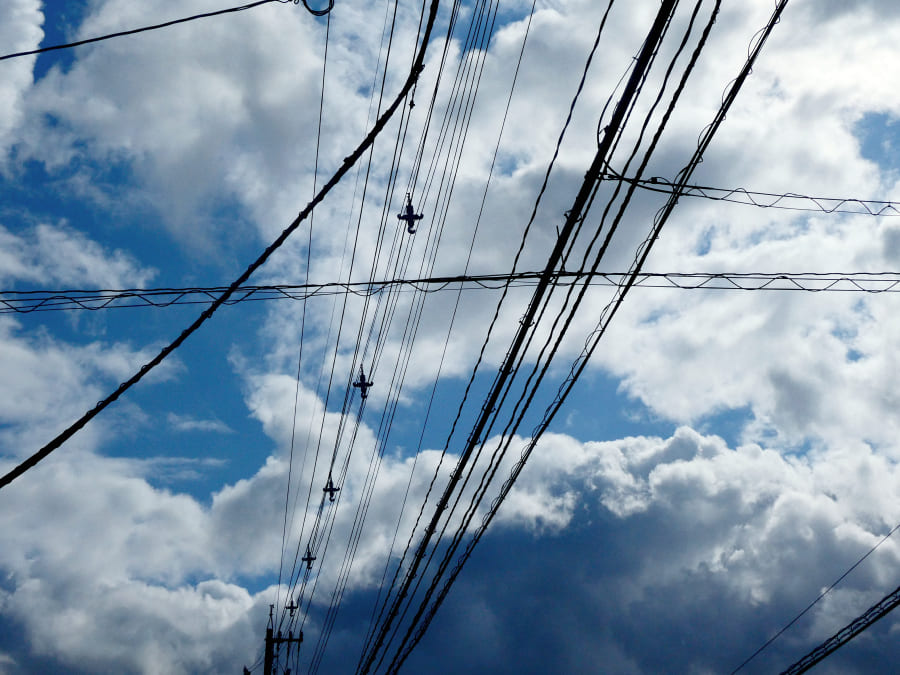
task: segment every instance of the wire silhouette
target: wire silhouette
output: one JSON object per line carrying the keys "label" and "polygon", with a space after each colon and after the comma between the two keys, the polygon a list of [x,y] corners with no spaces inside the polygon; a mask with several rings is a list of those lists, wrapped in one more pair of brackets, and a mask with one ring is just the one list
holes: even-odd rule
{"label": "wire silhouette", "polygon": [[[683,197],[693,197],[716,201],[722,201],[755,206],[759,208],[819,212],[827,214],[838,213],[891,217],[900,216],[900,202],[889,200],[884,201],[854,198],[844,198],[812,196],[792,192],[778,193],[761,192],[740,188],[725,188],[695,185],[685,185],[679,195]],[[624,182],[646,190],[663,194],[671,194],[676,187],[674,183],[662,177],[653,177],[646,179],[627,177],[609,169],[604,175],[605,179]]]}
{"label": "wire silhouette", "polygon": [[807,613],[840,583],[854,570],[873,553],[889,538],[900,528],[900,522],[893,528],[842,574],[833,582],[827,587],[809,604],[782,628],[770,638],[752,654],[733,670],[728,675],[734,675],[741,670],[757,656],[770,646],[774,642],[785,632]]}
{"label": "wire silhouette", "polygon": [[[292,2],[297,5],[300,0],[257,0],[256,2],[224,9],[194,15],[161,23],[113,33],[68,43],[54,45],[0,56],[0,61],[58,50],[68,49],[89,44],[160,29],[205,18],[244,11],[273,2],[277,2],[281,4],[288,4]],[[323,16],[333,9],[334,0],[329,0],[329,7],[324,10],[314,10],[307,4],[307,0],[303,0],[304,7],[312,14],[316,16]]]}
{"label": "wire silhouette", "polygon": [[[858,292],[872,294],[900,292],[900,272],[824,272],[818,273],[784,272],[769,273],[759,272],[640,272],[634,279],[634,287],[691,290],[796,291],[807,292]],[[0,291],[0,314],[24,314],[53,311],[94,311],[131,308],[165,308],[175,305],[212,304],[229,288],[224,286],[204,287],[128,289]],[[223,304],[229,306],[247,302],[287,299],[296,300],[347,294],[363,297],[377,295],[396,288],[432,293],[465,289],[500,290],[505,286],[516,287],[535,285],[541,272],[528,271],[503,274],[457,275],[358,282],[332,282],[312,284],[248,285],[238,286]],[[554,275],[557,285],[566,286],[588,277],[590,285],[620,287],[626,283],[627,272],[558,271]]]}

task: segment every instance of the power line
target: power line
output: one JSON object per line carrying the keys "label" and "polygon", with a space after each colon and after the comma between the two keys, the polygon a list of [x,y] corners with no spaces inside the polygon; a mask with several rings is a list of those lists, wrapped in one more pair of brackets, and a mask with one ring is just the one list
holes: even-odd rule
{"label": "power line", "polygon": [[734,675],[740,671],[745,666],[768,647],[809,611],[864,561],[900,528],[900,524],[897,524],[880,540],[862,556],[839,577],[820,593],[812,602],[775,634],[731,672],[729,675]]}
{"label": "power line", "polygon": [[[161,23],[104,35],[68,43],[54,45],[0,56],[0,61],[58,50],[67,49],[116,38],[160,29],[175,25],[229,13],[240,12],[273,2],[284,4],[294,3],[298,5],[300,0],[259,0],[252,3],[194,15]],[[316,10],[307,5],[307,0],[303,0],[304,7],[312,14],[316,16],[324,16],[333,8],[334,0],[329,0],[329,6],[323,10]]]}
{"label": "power line", "polygon": [[[508,423],[506,428],[499,434],[503,440],[494,453],[490,460],[489,475],[486,473],[478,489],[477,502],[473,501],[469,510],[464,517],[463,524],[458,528],[449,552],[445,555],[440,568],[433,578],[414,621],[420,621],[418,628],[412,635],[413,626],[410,627],[404,640],[409,640],[408,645],[401,645],[398,649],[388,672],[394,672],[403,662],[424,634],[458,574],[493,517],[518,475],[527,460],[531,450],[537,441],[565,398],[565,394],[558,398],[551,410],[546,414],[543,425],[537,429],[523,454],[505,482],[499,494],[491,503],[489,512],[484,518],[474,537],[458,560],[456,565],[444,583],[438,595],[425,613],[425,605],[429,602],[431,594],[436,590],[441,577],[445,572],[453,554],[460,543],[462,534],[468,529],[468,523],[475,514],[475,510],[485,494],[488,485],[493,479],[501,463],[512,438],[516,433],[528,408],[531,404],[542,380],[547,371],[563,337],[568,330],[572,316],[576,313],[587,286],[584,285],[578,299],[569,312],[569,317],[558,333],[556,343],[547,357],[540,372],[533,383],[532,379],[537,372],[538,363],[528,379]],[[690,63],[682,78],[682,82],[679,86],[659,127],[655,134],[655,139],[645,154],[645,163],[664,127],[669,114],[676,103],[684,84],[703,46],[715,20],[718,10],[717,2],[703,35],[695,50]],[[615,222],[607,234],[607,241],[596,255],[596,260],[593,267],[597,267],[606,249],[609,238],[615,229]],[[590,198],[583,209],[579,209],[582,221],[589,210],[596,190],[596,185],[592,190]],[[553,339],[551,335],[542,351],[539,360],[543,358],[544,350]],[[561,318],[564,308],[550,330],[552,332],[556,330],[557,321]],[[696,5],[694,13],[695,18],[703,0]],[[608,142],[609,134],[604,134],[601,142]],[[690,31],[690,25],[684,38],[685,42]],[[628,197],[620,209],[624,210],[627,203]],[[654,224],[655,227],[661,227],[661,221]],[[618,133],[616,129],[611,129],[610,133]],[[671,64],[665,79],[672,70]],[[628,290],[626,286],[620,297]],[[516,370],[521,364],[521,360],[516,365]],[[637,145],[632,156],[637,153]],[[661,91],[657,101],[662,97]],[[594,337],[593,332],[588,341]],[[484,439],[480,444],[484,447]],[[589,249],[594,246],[592,241]],[[502,400],[497,406],[502,406]],[[543,308],[540,315],[543,316]],[[525,319],[530,320],[531,316]],[[541,321],[540,316],[537,321]]]}
{"label": "power line", "polygon": [[866,630],[900,605],[900,586],[870,608],[787,669],[780,675],[799,675],[807,671],[816,664]]}
{"label": "power line", "polygon": [[41,461],[78,432],[94,417],[116,400],[179,347],[192,334],[247,281],[252,274],[265,263],[274,251],[278,249],[353,166],[379,135],[412,88],[424,68],[424,59],[439,4],[438,0],[432,1],[421,47],[409,75],[397,96],[354,151],[346,157],[341,165],[319,192],[284,230],[211,305],[174,340],[138,371],[56,437],[39,450],[20,463],[0,478],[0,490]]}
{"label": "power line", "polygon": [[[304,299],[301,317],[296,381],[292,421],[287,483],[285,494],[285,507],[279,563],[279,574],[275,597],[276,606],[280,606],[280,593],[285,553],[288,534],[288,517],[290,509],[291,486],[296,435],[297,418],[301,380],[306,319],[306,303]],[[325,34],[317,129],[315,160],[314,160],[312,193],[314,197],[317,190],[317,185],[322,129],[329,41],[331,30],[331,16],[328,12]],[[314,222],[314,211],[310,215],[310,223],[308,233],[307,258],[304,273],[308,284]],[[304,451],[301,473],[305,467],[308,452]],[[293,512],[291,512],[291,528],[293,525]],[[328,8],[333,7],[333,0]]]}
{"label": "power line", "polygon": [[[323,412],[316,447],[316,452],[310,486],[301,527],[297,551],[298,555],[302,544],[311,493],[315,479],[315,470],[322,445],[325,416],[335,381],[335,370],[338,358],[339,347],[344,329],[348,297],[344,294],[342,306],[337,322],[338,327],[336,341],[323,404]],[[377,104],[374,115],[378,116],[382,108],[389,64],[392,51],[394,28],[396,24],[398,2],[395,0],[393,17],[390,22],[390,29],[385,50],[385,31],[382,32],[382,50],[384,54],[384,62],[382,68],[380,54],[376,68],[370,101],[370,113],[378,91]],[[329,517],[333,516],[337,506],[326,514],[324,530],[322,526],[322,516],[325,503],[323,494],[311,527],[307,542],[307,549],[319,558],[319,566],[323,565],[329,542],[331,529],[328,524]],[[338,451],[342,444],[352,398],[353,389],[349,378],[343,381],[343,398],[339,425],[335,436],[330,460],[327,465],[329,480],[332,476],[337,460]],[[372,148],[370,148],[360,200],[359,216],[357,220],[347,275],[351,275],[357,255],[373,159]],[[356,415],[344,466],[348,466],[364,407],[361,403]],[[365,312],[364,317],[359,326],[357,333],[352,362],[351,373],[355,370],[361,337],[364,332]],[[319,579],[317,575],[312,587],[312,591],[306,599],[306,608],[302,613],[301,629],[305,623]],[[308,564],[300,590],[301,605],[309,576],[310,566]],[[379,256],[374,257],[370,274],[374,277]],[[386,209],[383,213],[381,232],[383,233],[387,218]],[[376,87],[379,73],[382,73],[380,88]],[[343,474],[347,469],[342,467],[342,474],[339,478],[339,483],[343,484]],[[350,229],[347,230],[348,239],[345,239],[345,258]],[[388,25],[389,12],[385,14],[385,26]],[[299,575],[296,581],[292,581],[292,586],[299,582]]]}
{"label": "power line", "polygon": [[[614,133],[605,136],[594,158],[558,238],[549,256],[525,315],[517,331],[462,451],[455,470],[451,475],[417,547],[401,588],[368,649],[361,660],[357,671],[363,675],[379,665],[386,655],[394,636],[389,634],[394,620],[399,618],[397,628],[406,612],[401,606],[408,595],[442,516],[450,501],[474,452],[505,387],[507,381],[514,376],[513,367],[520,351],[531,329],[532,322],[544,296],[552,284],[552,274],[559,264],[567,243],[580,219],[581,211],[606,160]],[[625,122],[630,104],[641,88],[641,81],[676,3],[672,0],[667,0],[662,6],[649,32],[630,79],[610,121],[610,128],[617,131]],[[424,602],[402,640],[405,642],[424,608]]]}
{"label": "power line", "polygon": [[[767,209],[771,208],[783,210],[820,212],[825,214],[838,213],[890,217],[900,216],[900,202],[891,200],[884,201],[854,198],[818,197],[789,192],[781,193],[774,193],[755,191],[742,188],[727,188],[693,185],[685,185],[680,197],[693,197],[716,201],[723,201],[754,206]],[[610,180],[621,181],[649,191],[665,194],[671,194],[677,185],[663,177],[653,177],[646,179],[627,177],[608,169],[603,177]]]}
{"label": "power line", "polygon": [[[822,273],[704,272],[641,272],[635,276],[633,287],[691,290],[793,291],[810,292],[855,292],[871,294],[900,292],[900,272],[826,272]],[[287,299],[296,300],[351,294],[361,297],[374,296],[399,287],[426,293],[465,290],[500,290],[507,285],[514,287],[533,286],[540,277],[541,272],[530,271],[503,274],[457,275],[359,282],[332,282],[312,284],[247,285],[238,286],[223,304],[229,306],[247,302]],[[0,291],[0,314],[24,314],[53,311],[93,311],[130,308],[165,308],[176,305],[211,304],[229,289],[224,286],[207,287],[77,290]],[[554,271],[555,284],[564,288],[588,277],[590,286],[623,287],[629,275],[625,272]]]}

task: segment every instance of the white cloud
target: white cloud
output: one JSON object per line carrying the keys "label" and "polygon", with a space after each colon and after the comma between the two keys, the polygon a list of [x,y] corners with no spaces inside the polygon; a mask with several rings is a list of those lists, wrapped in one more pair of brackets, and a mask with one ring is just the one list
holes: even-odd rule
{"label": "white cloud", "polygon": [[183,432],[196,431],[222,433],[233,433],[233,430],[226,424],[220,420],[216,419],[197,419],[193,417],[174,413],[167,414],[167,421],[171,427],[178,431]]}
{"label": "white cloud", "polygon": [[[17,321],[6,318],[0,322],[0,365],[5,376],[5,385],[0,396],[0,420],[5,425],[0,433],[0,445],[4,454],[15,456],[30,454],[39,448],[63,428],[82,415],[88,406],[101,399],[116,385],[131,375],[156,352],[151,348],[135,349],[126,344],[93,342],[77,345],[58,340],[39,330],[29,334]],[[126,402],[112,410],[107,423],[93,424],[80,433],[74,444],[81,447],[93,447],[112,430],[132,429],[144,421],[139,408]],[[181,367],[176,359],[164,364],[147,378],[149,383],[170,380]]]}
{"label": "white cloud", "polygon": [[[23,120],[24,114],[23,96],[33,84],[32,70],[36,56],[27,56],[2,62],[3,75],[0,79],[0,161],[0,166],[7,170],[6,154],[14,139],[13,132]],[[43,21],[40,0],[9,0],[0,9],[0,41],[4,55],[37,48],[44,34],[41,28]]]}
{"label": "white cloud", "polygon": [[[497,538],[531,539],[541,554],[514,561],[524,576],[507,584],[521,600],[497,607],[484,600],[467,604],[466,621],[499,638],[479,650],[500,668],[494,649],[528,640],[506,629],[506,614],[562,578],[579,596],[559,605],[562,616],[572,606],[596,620],[597,633],[569,643],[571,671],[605,660],[630,673],[660,670],[653,658],[678,653],[685,672],[715,671],[686,636],[662,631],[696,611],[705,627],[723,598],[736,601],[738,651],[803,605],[895,523],[898,479],[892,344],[896,326],[893,297],[635,290],[616,319],[593,364],[621,379],[623,393],[640,398],[651,415],[715,430],[716,413],[748,410],[738,447],[683,426],[670,438],[636,437],[598,443],[548,433],[498,516]],[[277,304],[238,366],[248,407],[268,437],[257,443],[261,468],[204,499],[153,487],[207,466],[193,458],[109,459],[92,453],[113,440],[141,447],[146,422],[136,404],[122,408],[122,418],[99,420],[47,464],[0,494],[11,518],[0,526],[3,612],[25,628],[34,651],[97,670],[221,672],[255,653],[273,588],[254,593],[250,585],[271,585],[280,554],[289,443],[295,444],[288,549],[298,544],[308,488],[315,513],[337,440],[342,419],[332,398],[319,440],[323,404],[312,383],[330,370],[338,316],[346,324],[334,371],[340,396],[350,373],[364,302],[353,297],[344,312],[339,300],[310,302],[295,431],[295,373],[300,307]],[[14,137],[20,160],[34,159],[105,212],[115,199],[153,201],[179,245],[227,267],[247,240],[268,239],[292,218],[311,190],[323,27],[297,7],[276,5],[82,49],[68,69],[55,68],[33,88],[24,60],[0,118],[0,149]],[[893,63],[898,28],[872,7],[835,17],[814,3],[793,3],[698,174],[698,182],[841,196],[883,196],[895,192],[897,176],[861,156],[855,125],[870,111],[900,117],[896,88],[872,62]],[[592,2],[555,2],[538,13],[469,271],[508,270],[603,8]],[[649,260],[655,270],[880,270],[896,264],[896,226],[860,217],[788,214],[686,200]],[[5,451],[14,456],[34,447],[145,360],[145,351],[117,343],[72,346],[50,328],[29,332],[4,321],[0,338],[0,370],[8,375],[0,405]],[[325,507],[335,526],[321,585],[334,584],[374,448],[385,452],[350,579],[354,592],[377,585],[398,518],[403,542],[416,511],[398,512],[413,463],[406,435],[380,448],[373,414],[389,397],[391,377],[406,360],[402,338],[413,295],[402,294],[383,338],[372,391],[337,505]],[[367,208],[360,216],[352,175],[316,213],[311,278],[326,280],[420,273],[433,215],[411,242],[408,268],[388,265],[398,197],[391,198],[380,259],[377,239],[391,145],[386,139],[374,158]],[[519,268],[539,269],[595,146],[597,114],[637,47],[654,2],[614,14],[609,43],[593,69]],[[0,230],[0,276],[12,281],[116,287],[145,284],[154,274],[142,261],[61,225],[14,230]],[[465,259],[524,24],[506,24],[492,43],[435,270],[455,274]],[[362,4],[334,13],[320,163],[322,176],[338,164],[363,133],[383,8]],[[671,176],[687,156],[772,3],[728,5],[651,174]],[[397,424],[410,436],[437,373],[455,296],[429,295],[409,361]],[[890,584],[898,550],[893,541],[812,616],[803,638],[819,639]],[[497,295],[465,293],[441,372],[455,389],[473,365]],[[169,17],[166,3],[94,2],[78,35],[86,36]],[[608,272],[625,265],[656,207],[642,194],[609,255]],[[487,374],[500,362],[532,289],[515,289],[484,356]],[[305,229],[271,260],[266,279],[297,283],[304,277]],[[609,294],[605,289],[590,293],[558,358],[563,365],[576,354]],[[393,80],[406,67],[417,17],[404,8],[395,41]],[[440,457],[434,449],[420,452],[408,502],[420,504]],[[173,430],[229,431],[215,415],[171,415],[165,419]],[[416,137],[437,65],[434,50],[418,92],[409,138]],[[607,542],[571,543],[578,531],[609,538],[608,557],[578,556]],[[95,178],[118,164],[127,168],[128,185],[107,185]],[[438,187],[418,184],[416,200],[433,213]],[[573,420],[602,415],[588,400],[574,401]],[[544,632],[578,635],[578,613]],[[662,644],[653,651],[638,637],[648,621]],[[39,16],[30,13],[23,35],[35,41]],[[501,594],[492,566],[477,579]],[[400,158],[400,186],[409,178],[412,155]],[[437,413],[446,424],[456,409],[441,398]],[[448,73],[461,54],[454,45]],[[570,566],[552,568],[554,554]],[[355,245],[354,271],[345,269]]]}
{"label": "white cloud", "polygon": [[155,270],[144,267],[131,255],[121,250],[107,251],[99,244],[80,232],[64,225],[41,224],[18,235],[0,226],[0,279],[6,286],[16,281],[25,281],[44,287],[61,284],[84,288],[120,289],[145,287],[156,274]]}

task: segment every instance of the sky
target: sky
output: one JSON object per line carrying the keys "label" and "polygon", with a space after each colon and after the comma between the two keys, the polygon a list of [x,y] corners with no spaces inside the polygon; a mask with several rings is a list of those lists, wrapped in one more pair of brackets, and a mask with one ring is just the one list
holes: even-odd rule
{"label": "sky", "polygon": [[[299,597],[304,639],[293,673],[355,669],[385,582],[397,569],[406,540],[420,541],[419,507],[429,519],[525,313],[534,285],[416,291],[408,286],[370,296],[323,293],[309,299],[263,299],[224,306],[155,370],[40,464],[0,490],[0,673],[259,673],[269,611]],[[730,673],[900,523],[900,424],[896,418],[900,298],[894,293],[632,288],[403,670],[407,673]],[[422,3],[336,1],[328,18],[284,2],[67,50],[0,61],[0,300],[24,291],[220,287],[229,285],[283,230],[352,153],[404,83],[417,49]],[[613,3],[589,68],[584,69],[608,4],[587,0],[501,0],[494,15],[475,2],[441,3],[419,83],[367,152],[250,280],[251,285],[303,284],[543,271],[660,3],[652,0]],[[785,194],[887,201],[900,196],[900,6],[886,0],[791,0],[690,181],[697,185]],[[206,305],[0,313],[0,473],[13,469],[127,379],[194,320]],[[900,269],[900,216],[776,209],[684,196],[656,240],[643,270],[658,273],[891,273]],[[724,4],[643,175],[671,181],[690,158],[776,3],[755,0]],[[228,7],[220,1],[6,0],[0,4],[0,50],[4,55]],[[900,540],[891,537],[740,673],[780,672],[898,586]],[[511,447],[469,526],[452,516],[468,542],[599,321],[615,288],[590,286],[515,433],[492,426],[485,447]],[[681,52],[694,3],[681,2],[608,169],[634,176],[626,148],[647,149],[664,109],[650,109],[670,59],[679,78],[715,3],[705,0]],[[888,617],[817,667],[820,673],[886,673],[896,661],[898,619]],[[666,195],[638,188],[598,268],[602,273],[626,272]],[[604,180],[569,257],[571,271],[593,233],[609,231],[601,212],[619,183]],[[519,370],[545,363],[539,353],[566,288],[555,287]],[[396,219],[409,193],[420,220],[413,235]],[[364,402],[354,383],[361,363],[373,384]],[[335,502],[321,501],[330,470],[340,491]],[[308,571],[298,560],[310,543],[317,559]]]}

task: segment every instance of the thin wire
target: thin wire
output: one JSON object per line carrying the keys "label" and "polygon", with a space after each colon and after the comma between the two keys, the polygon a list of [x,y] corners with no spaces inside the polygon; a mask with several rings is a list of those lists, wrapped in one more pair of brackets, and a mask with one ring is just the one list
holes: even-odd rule
{"label": "thin wire", "polygon": [[172,342],[161,350],[159,354],[146,364],[135,374],[117,387],[114,391],[47,444],[0,478],[0,490],[57,449],[104,409],[116,400],[179,347],[192,334],[199,329],[252,274],[267,261],[271,254],[281,246],[352,167],[371,145],[404,100],[424,68],[424,59],[440,0],[432,0],[421,48],[409,76],[395,99],[354,151],[344,159],[343,163],[315,197],[298,215],[294,220],[232,284],[187,328]]}
{"label": "thin wire", "polygon": [[[481,221],[489,188],[491,183],[505,127],[531,27],[535,3],[533,2],[520,49],[492,159],[470,243],[464,273],[468,270],[476,237]],[[408,482],[401,506],[400,513],[379,589],[379,597],[384,586],[399,531],[418,457],[416,453]],[[402,558],[385,593],[384,602],[376,620],[380,597],[375,601],[367,630],[364,651],[368,645],[377,620],[382,616],[397,580],[402,564]],[[438,373],[441,372],[459,305],[463,288],[460,285],[450,320],[450,324],[438,367]],[[437,387],[437,381],[435,381],[425,413],[423,425],[418,444],[418,450],[421,450]],[[409,545],[402,556],[405,558]]]}
{"label": "thin wire", "polygon": [[[316,445],[316,450],[303,517],[291,574],[291,588],[293,593],[294,585],[301,580],[297,565],[303,541],[319,456],[321,450],[328,405],[332,394],[336,368],[347,309],[348,296],[345,294],[337,324],[337,335],[323,404],[323,412]],[[342,403],[339,427],[335,436],[334,445],[328,475],[332,476],[339,446],[342,441],[353,390],[350,383],[356,364],[355,354],[349,376],[344,382],[344,395]],[[360,208],[347,270],[348,280],[351,276],[358,249],[359,239],[373,157],[373,147],[370,147],[360,202]],[[321,519],[325,504],[323,492],[307,538],[307,551],[317,558],[319,567],[323,564],[324,553],[320,555],[318,536],[322,526]],[[311,566],[307,563],[299,593],[299,605],[306,599],[306,609],[303,614],[303,622],[305,623],[312,597],[304,598]],[[391,50],[389,41],[380,91],[374,115],[377,119],[383,104],[384,89],[387,75],[387,68]],[[373,116],[372,106],[375,100],[375,94],[381,60],[381,53],[376,65],[368,115]],[[346,259],[347,243],[349,239],[349,222],[342,260]],[[361,405],[356,417],[356,426],[358,427],[364,405]],[[298,572],[297,581],[293,581],[294,570]],[[312,588],[314,593],[318,580],[318,574]],[[358,188],[360,171],[358,170],[356,179]],[[286,613],[282,610],[281,621],[283,622]],[[382,37],[382,51],[384,48],[384,31]],[[334,317],[332,312],[332,327]],[[337,509],[331,509],[331,514]],[[291,619],[292,626],[295,618]],[[385,18],[386,25],[388,13]],[[355,439],[355,428],[353,434]]]}
{"label": "thin wire", "polygon": [[898,587],[850,622],[786,669],[779,675],[801,675],[851,641],[885,617],[900,605],[900,587]]}
{"label": "thin wire", "polygon": [[[352,399],[353,390],[349,384],[357,363],[356,358],[357,347],[355,351],[350,375],[345,383],[339,426],[334,440],[331,458],[328,467],[328,476],[332,476],[337,459],[337,454],[343,438],[347,416]],[[332,393],[332,388],[339,351],[338,346],[341,341],[346,313],[348,296],[345,295],[338,323],[338,330],[326,395],[324,399],[322,421],[320,427],[317,445],[317,457],[321,446],[328,403]],[[350,278],[357,255],[359,240],[373,159],[374,148],[370,148],[360,202],[360,208],[348,270],[348,279]],[[383,69],[383,74],[374,115],[378,117],[382,106],[389,62],[391,55],[397,3],[395,0],[395,10],[391,25]],[[317,554],[321,542],[317,541],[321,527],[321,516],[324,504],[324,494],[309,534],[307,547],[313,554]],[[356,426],[352,434],[354,439],[364,406],[361,405],[356,417]],[[371,113],[371,103],[376,100],[374,82],[370,102],[370,115]],[[301,534],[298,540],[298,551],[305,531],[301,526]],[[310,486],[310,495],[315,479],[315,472],[312,472]],[[305,526],[309,502],[308,497],[303,520]],[[320,567],[323,563],[324,555],[320,555],[318,562]],[[377,80],[380,67],[376,66],[375,80]],[[382,39],[382,50],[384,47],[384,33]],[[307,605],[312,601],[309,597]],[[351,447],[348,450],[348,460]],[[329,511],[334,512],[336,508]],[[306,614],[303,619],[305,623]],[[379,55],[379,65],[381,60]]]}
{"label": "thin wire", "polygon": [[890,537],[900,528],[900,522],[877,543],[831,584],[826,588],[805,608],[796,616],[745,660],[741,664],[731,671],[729,675],[734,675],[768,647],[801,618],[852,572]]}
{"label": "thin wire", "polygon": [[[695,272],[642,272],[635,276],[635,287],[688,290],[719,290],[774,291],[892,293],[900,292],[900,272],[745,272]],[[240,286],[235,292],[239,297],[227,299],[224,305],[231,306],[243,303],[286,299],[300,301],[312,298],[348,294],[364,297],[380,294],[395,287],[407,287],[416,292],[434,293],[456,290],[500,290],[506,285],[513,287],[531,286],[540,278],[541,272],[527,271],[517,273],[403,278],[361,282],[329,282],[325,283]],[[211,304],[228,288],[218,287],[41,291],[0,291],[0,314],[25,314],[50,311],[91,311],[144,308],[164,309],[176,305]],[[590,272],[581,270],[555,272],[557,285],[566,286],[588,277],[591,285],[621,287],[626,283],[627,272]]]}
{"label": "thin wire", "polygon": [[[532,379],[535,375],[544,354],[544,350],[550,345],[550,337],[538,357],[538,361],[524,386],[525,389],[516,403],[509,422],[500,434],[501,438],[507,441],[500,443],[490,458],[488,468],[483,476],[479,485],[475,488],[475,492],[448,549],[444,554],[438,570],[435,574],[416,615],[404,639],[405,644],[412,637],[413,631],[433,593],[459,545],[466,530],[496,473],[503,459],[512,439],[523,419],[527,409],[530,405],[540,383],[549,366],[562,338],[570,323],[566,322],[559,334],[556,344],[548,357],[542,370],[536,381],[532,385]],[[407,647],[403,643],[398,647],[393,660],[388,668],[388,672],[393,672],[404,660],[424,633],[430,620],[442,600],[440,597],[435,603],[424,623],[412,639],[412,643]],[[695,8],[693,17],[680,47],[673,59],[663,83],[664,90],[674,64],[685,45],[690,34],[691,28],[702,3],[700,0]],[[493,424],[498,419],[496,415],[487,430],[483,433],[479,451],[484,448],[485,441],[492,433]],[[523,361],[524,353],[528,351],[531,340],[530,336],[528,342],[520,353],[521,355],[513,370],[518,371]],[[502,400],[495,406],[498,410],[503,407],[506,395],[512,388],[511,380]],[[585,216],[590,208],[589,202],[580,212],[579,222],[583,222]],[[539,324],[545,310],[549,305],[549,297],[545,302],[539,317],[534,323]],[[705,41],[705,36],[695,51],[692,63],[695,61]],[[565,310],[565,305],[550,330],[552,335],[559,319]],[[644,126],[645,130],[656,104],[651,108]],[[717,13],[713,12],[706,34],[714,21]],[[671,103],[670,108],[674,106],[678,99],[677,92]],[[575,313],[578,307],[577,302],[570,312]],[[658,103],[664,93],[661,90],[656,102]],[[665,125],[665,118],[657,134],[661,132]],[[465,487],[465,483],[457,499],[457,504]],[[687,77],[691,69],[690,65],[683,78]],[[638,152],[636,144],[632,157]],[[473,467],[469,473],[470,477],[474,469],[474,462],[472,462]],[[598,255],[602,256],[605,246]],[[652,147],[646,154],[652,153]],[[444,539],[442,530],[440,539]],[[492,504],[492,510],[497,505]],[[535,336],[532,330],[531,337]],[[531,388],[530,394],[526,391]],[[643,136],[643,128],[640,136]]]}
{"label": "thin wire", "polygon": [[[288,532],[293,528],[294,512],[290,508],[290,501],[293,461],[295,446],[298,408],[302,369],[307,303],[304,298],[301,317],[296,381],[291,433],[288,474],[285,497],[285,507],[279,567],[278,583],[276,587],[276,606],[280,606],[279,593],[281,585]],[[314,163],[312,194],[315,195],[317,185],[325,91],[328,50],[331,20],[330,10],[333,5],[333,0],[328,9],[323,54],[322,80],[320,90],[320,103],[318,115],[316,147]],[[314,210],[310,215],[309,237],[307,247],[306,266],[304,272],[308,284],[314,222]],[[305,469],[309,446],[307,442],[304,449],[303,462],[300,470],[302,474]],[[287,524],[290,511],[290,526]]]}
{"label": "thin wire", "polygon": [[[288,4],[293,1],[296,5],[300,0],[259,0],[252,3],[195,15],[161,23],[99,36],[69,43],[60,44],[21,52],[7,54],[0,57],[0,61],[58,50],[67,49],[120,37],[156,30],[179,24],[229,13],[233,13],[247,10],[276,1],[281,4]],[[322,16],[330,11],[333,6],[333,0],[330,0],[330,7],[323,12],[311,9],[304,0],[304,5],[313,15]]]}

